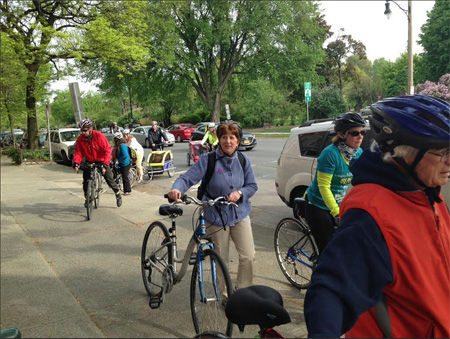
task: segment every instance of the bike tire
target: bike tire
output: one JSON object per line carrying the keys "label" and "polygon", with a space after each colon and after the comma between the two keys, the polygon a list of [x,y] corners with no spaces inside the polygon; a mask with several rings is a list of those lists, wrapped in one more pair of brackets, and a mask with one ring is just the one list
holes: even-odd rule
{"label": "bike tire", "polygon": [[190,153],[187,153],[187,166],[190,166],[191,164],[191,157]]}
{"label": "bike tire", "polygon": [[277,261],[283,274],[292,285],[300,289],[307,289],[310,284],[312,271],[318,257],[318,252],[312,236],[309,227],[299,220],[292,218],[283,218],[278,224],[275,231],[274,240],[274,244]]}
{"label": "bike tire", "polygon": [[92,185],[93,187],[92,179],[88,179],[87,184],[86,198],[87,202],[87,208],[86,206],[87,212],[87,220],[91,220],[92,208]]}
{"label": "bike tire", "polygon": [[165,274],[168,274],[167,269],[172,263],[172,243],[161,248],[161,245],[165,242],[170,242],[169,232],[164,224],[158,221],[155,221],[150,224],[145,234],[141,251],[141,271],[145,289],[150,297],[158,296],[161,297],[166,291],[164,290],[165,282]]}
{"label": "bike tire", "polygon": [[[202,255],[202,261],[201,259],[202,268],[200,268],[200,262],[196,262],[193,268],[190,289],[190,296],[191,312],[195,330],[197,334],[206,331],[215,331],[226,334],[227,336],[231,337],[233,330],[233,324],[227,319],[224,306],[227,299],[232,293],[232,284],[228,269],[223,260],[214,249],[204,249]],[[203,285],[202,292],[199,284],[201,275],[203,278]],[[212,272],[215,267],[216,276],[217,281],[213,281],[214,278]],[[201,293],[203,292],[206,298],[206,302],[202,300]],[[215,292],[217,286],[217,295]],[[222,281],[218,280],[222,277]]]}
{"label": "bike tire", "polygon": [[102,189],[103,177],[100,173],[98,173],[97,178],[97,184],[96,199],[96,203],[98,208],[100,205],[100,196],[102,193],[103,187]]}
{"label": "bike tire", "polygon": [[95,173],[94,178],[92,182],[92,189],[91,191],[93,203],[94,209],[96,209],[99,207],[98,200],[98,177],[99,177],[98,173]]}
{"label": "bike tire", "polygon": [[133,167],[131,167],[129,171],[129,175],[130,187],[133,187],[135,185],[137,176],[136,169]]}
{"label": "bike tire", "polygon": [[167,171],[168,175],[170,178],[174,176],[175,172],[175,167],[174,169],[173,162],[172,164],[171,162],[167,164]]}

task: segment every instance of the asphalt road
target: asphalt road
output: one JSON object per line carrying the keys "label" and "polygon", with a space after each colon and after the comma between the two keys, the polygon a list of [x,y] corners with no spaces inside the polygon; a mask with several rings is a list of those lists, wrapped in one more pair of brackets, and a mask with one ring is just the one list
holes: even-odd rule
{"label": "asphalt road", "polygon": [[[172,146],[177,175],[170,179],[166,173],[156,177],[146,185],[136,185],[131,196],[125,197],[121,209],[115,207],[115,200],[111,190],[103,194],[100,208],[94,211],[92,221],[86,221],[81,184],[82,175],[76,175],[70,167],[54,164],[13,166],[7,163],[8,159],[2,158],[1,175],[1,222],[1,265],[2,269],[1,290],[1,328],[17,326],[25,337],[65,338],[70,337],[106,337],[131,338],[192,337],[194,333],[189,306],[190,268],[184,278],[166,297],[160,309],[150,310],[140,271],[140,249],[145,231],[151,220],[161,220],[168,224],[168,220],[158,215],[158,206],[166,202],[163,197],[179,174],[187,169],[186,156],[188,142]],[[252,200],[253,211],[251,215],[256,251],[255,283],[273,287],[282,294],[292,322],[277,328],[285,337],[306,337],[303,315],[303,293],[287,283],[276,262],[273,247],[273,234],[275,226],[280,219],[292,213],[277,196],[274,185],[277,158],[284,143],[283,139],[259,139],[254,151],[245,151],[252,163],[259,189]],[[184,215],[178,218],[178,234],[180,249],[185,247],[192,231],[191,218],[195,207],[186,205]],[[253,337],[257,331],[257,326],[249,326],[242,335],[235,326],[233,337]],[[231,277],[235,280],[237,257],[234,252],[230,266]]]}

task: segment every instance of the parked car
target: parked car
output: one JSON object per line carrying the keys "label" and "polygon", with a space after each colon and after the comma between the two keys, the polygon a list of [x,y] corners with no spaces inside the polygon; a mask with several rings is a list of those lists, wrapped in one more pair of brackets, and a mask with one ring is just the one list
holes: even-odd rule
{"label": "parked car", "polygon": [[[243,131],[243,133],[241,141],[239,146],[239,150],[252,150],[257,144],[257,140],[255,136],[253,134]],[[192,132],[190,140],[192,141],[201,140],[202,140],[207,129],[209,122],[204,122],[196,124],[199,126]],[[218,124],[216,124],[216,129],[218,126]]]}
{"label": "parked car", "polygon": [[[134,129],[130,134],[136,138],[137,140],[143,147],[150,148],[150,143],[148,139],[148,130],[152,127],[148,125],[149,126],[140,126]],[[168,140],[168,144],[167,145],[171,147],[175,144],[175,137],[174,135],[163,128],[161,128],[162,132],[165,133],[166,136]]]}
{"label": "parked car", "polygon": [[168,127],[167,130],[174,135],[177,142],[181,142],[185,140],[190,140],[191,134],[195,129],[195,125],[188,123],[182,123],[180,124],[174,124]]}
{"label": "parked car", "polygon": [[63,128],[57,129],[50,130],[50,134],[46,139],[44,143],[45,147],[49,149],[49,141],[50,139],[51,150],[53,157],[57,160],[61,160],[64,164],[69,165],[71,164],[71,160],[69,156],[69,147],[75,144],[77,138],[81,132],[79,128]]}
{"label": "parked car", "polygon": [[12,137],[11,136],[11,132],[6,130],[3,134],[2,132],[0,136],[1,147],[11,146],[15,144],[16,146],[20,146],[20,144],[24,131],[21,129],[15,129],[13,130],[14,136],[14,142]]}
{"label": "parked car", "polygon": [[[301,126],[291,129],[291,133],[282,150],[278,160],[277,171],[275,182],[276,190],[280,198],[287,206],[291,207],[295,197],[302,197],[314,178],[317,166],[317,159],[323,149],[330,144],[332,139],[336,134],[334,130],[333,118],[328,120],[320,122],[309,122]],[[366,133],[361,147],[364,149],[370,146],[372,139],[368,123],[367,122]]]}
{"label": "parked car", "polygon": [[[38,136],[37,134],[38,140],[38,145],[40,148],[44,148],[44,143],[46,138],[47,132],[48,131],[41,131],[43,132],[38,132]],[[28,142],[28,133],[26,132],[24,132],[21,138],[20,144],[20,148],[25,149],[29,147]]]}

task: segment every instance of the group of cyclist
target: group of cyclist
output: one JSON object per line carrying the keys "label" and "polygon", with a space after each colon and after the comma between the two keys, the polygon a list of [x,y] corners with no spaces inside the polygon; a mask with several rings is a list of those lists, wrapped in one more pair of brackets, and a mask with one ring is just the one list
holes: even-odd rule
{"label": "group of cyclist", "polygon": [[[319,250],[320,257],[312,275],[312,280],[305,297],[304,311],[309,337],[340,337],[343,333],[348,337],[450,337],[450,215],[440,192],[441,187],[448,183],[450,172],[450,104],[442,99],[419,95],[388,98],[371,105],[370,127],[374,140],[370,148],[361,150],[366,126],[365,118],[356,113],[344,113],[333,121],[336,135],[329,146],[320,154],[314,180],[305,193],[306,202],[305,215]],[[225,195],[240,208],[228,206],[207,210],[205,214],[209,233],[213,238],[218,251],[228,265],[230,240],[234,241],[239,257],[236,289],[253,285],[253,265],[255,250],[250,219],[251,205],[249,200],[258,189],[249,158],[237,151],[242,134],[240,127],[232,123],[222,123],[217,127],[211,122],[202,141],[214,147],[214,170],[209,180],[203,200]],[[88,161],[97,161],[109,164],[108,152],[100,150],[107,144],[88,122],[81,122],[82,134],[77,142],[74,160],[77,169],[83,153]],[[170,199],[177,200],[192,186],[205,179],[209,164],[209,155],[203,155],[190,169],[176,179],[168,195]],[[120,193],[108,175],[108,166],[104,166],[103,172],[108,184],[116,194],[119,207]],[[156,124],[151,134],[158,134]],[[95,149],[95,155],[84,152]],[[347,193],[350,183],[354,186]]]}

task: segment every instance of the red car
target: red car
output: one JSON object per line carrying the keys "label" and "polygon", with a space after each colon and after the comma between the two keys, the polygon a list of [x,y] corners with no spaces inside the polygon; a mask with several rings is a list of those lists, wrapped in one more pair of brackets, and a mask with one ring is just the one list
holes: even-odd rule
{"label": "red car", "polygon": [[191,136],[191,133],[195,130],[195,126],[193,124],[187,123],[182,123],[180,124],[175,124],[168,127],[167,130],[174,135],[177,142],[181,142],[184,140],[189,140]]}

